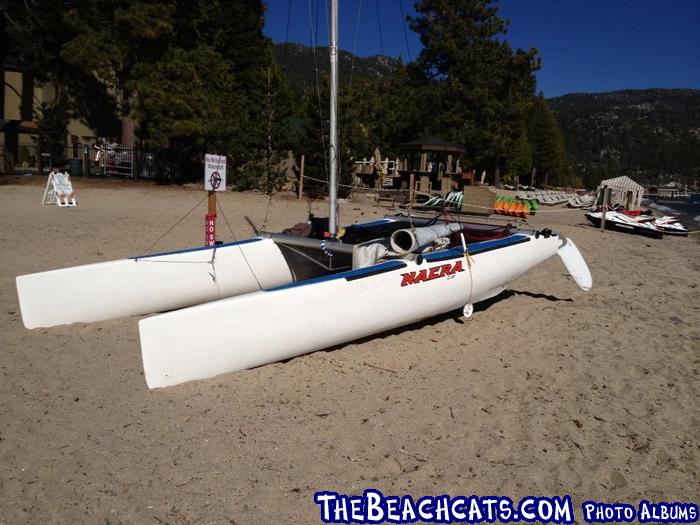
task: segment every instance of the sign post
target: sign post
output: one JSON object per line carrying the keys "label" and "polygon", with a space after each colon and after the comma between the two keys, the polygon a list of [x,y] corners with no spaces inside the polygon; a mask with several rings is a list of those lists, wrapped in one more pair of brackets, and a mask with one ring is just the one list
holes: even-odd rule
{"label": "sign post", "polygon": [[606,218],[606,214],[608,206],[608,189],[605,185],[603,188],[603,197],[601,211],[602,209],[601,218],[601,222],[600,227],[601,231],[605,231]]}
{"label": "sign post", "polygon": [[208,193],[208,212],[205,217],[205,246],[214,246],[216,243],[216,222],[217,210],[216,191],[226,191],[226,157],[222,155],[205,154],[205,189]]}

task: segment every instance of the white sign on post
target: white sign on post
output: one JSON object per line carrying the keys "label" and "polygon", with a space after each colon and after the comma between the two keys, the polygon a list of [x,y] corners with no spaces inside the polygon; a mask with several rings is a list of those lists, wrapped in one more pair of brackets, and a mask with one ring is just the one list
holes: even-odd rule
{"label": "white sign on post", "polygon": [[222,155],[206,154],[205,157],[205,191],[226,191],[226,157]]}
{"label": "white sign on post", "polygon": [[43,204],[56,204],[60,207],[75,207],[77,204],[69,174],[57,171],[53,171],[49,174],[42,201]]}

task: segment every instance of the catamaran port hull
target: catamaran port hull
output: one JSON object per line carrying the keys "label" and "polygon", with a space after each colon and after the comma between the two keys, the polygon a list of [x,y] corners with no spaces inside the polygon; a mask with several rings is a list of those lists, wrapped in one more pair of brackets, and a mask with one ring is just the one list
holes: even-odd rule
{"label": "catamaran port hull", "polygon": [[[134,315],[141,315],[167,311],[311,278],[325,271],[323,265],[310,263],[308,252],[337,251],[335,262],[350,264],[352,245],[277,234],[220,245],[153,254],[23,275],[16,278],[17,291],[23,321],[26,328],[48,327],[79,322],[94,322]],[[401,226],[407,219],[384,218],[370,223],[353,225],[347,228],[357,237],[359,231],[390,233]]]}
{"label": "catamaran port hull", "polygon": [[160,312],[181,308],[291,282],[293,278],[289,267],[279,247],[270,239],[256,237],[243,241],[211,247],[164,253],[85,265],[20,276],[15,279],[23,322],[26,328],[47,327],[78,322],[93,322],[128,316]]}

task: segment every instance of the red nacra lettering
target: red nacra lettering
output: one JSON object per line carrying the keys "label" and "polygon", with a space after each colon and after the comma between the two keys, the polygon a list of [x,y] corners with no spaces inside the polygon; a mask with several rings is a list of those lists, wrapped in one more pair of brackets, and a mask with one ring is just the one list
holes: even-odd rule
{"label": "red nacra lettering", "polygon": [[464,271],[463,266],[463,260],[460,259],[453,264],[449,263],[417,271],[413,271],[402,274],[402,280],[401,285],[402,287],[452,275]]}

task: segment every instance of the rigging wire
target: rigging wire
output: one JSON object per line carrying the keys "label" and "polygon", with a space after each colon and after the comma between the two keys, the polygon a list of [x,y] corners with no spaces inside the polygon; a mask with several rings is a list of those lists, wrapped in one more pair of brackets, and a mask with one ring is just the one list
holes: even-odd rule
{"label": "rigging wire", "polygon": [[[266,191],[269,195],[265,214],[265,218],[261,227],[256,230],[260,231],[265,228],[273,200],[273,190],[270,184],[270,176],[272,156],[272,125],[274,113],[271,100],[276,93],[272,93],[271,72],[272,63],[268,69],[268,95],[267,99],[268,121],[268,155],[266,163]],[[292,0],[288,0],[288,8],[285,41],[282,65],[282,69],[285,75],[287,70],[288,58],[289,33],[290,29],[291,18]]]}
{"label": "rigging wire", "polygon": [[[261,284],[257,277],[242,248],[239,243],[239,245],[237,245],[244,260],[256,282],[260,290],[262,290]],[[237,238],[230,225],[228,220],[218,199],[217,200],[217,207],[221,214],[231,235],[234,240],[234,242],[238,242]]]}
{"label": "rigging wire", "polygon": [[270,177],[272,169],[272,157],[273,153],[272,142],[272,126],[274,111],[272,105],[272,97],[273,97],[271,81],[271,66],[268,70],[268,88],[267,101],[268,121],[267,125],[268,137],[268,144],[265,171],[266,171],[266,192],[269,196],[268,200],[263,225],[257,231],[263,230],[266,225],[273,198],[273,187],[270,181]]}
{"label": "rigging wire", "polygon": [[[360,22],[362,10],[362,0],[359,0],[355,26],[355,30],[351,58],[351,65],[348,86],[348,99],[352,101],[354,71],[356,62],[356,53],[359,34]],[[342,175],[342,158],[344,149],[343,146],[344,140],[347,135],[350,111],[350,102],[346,106],[345,116],[340,127],[339,147],[338,158],[339,163],[338,170],[338,178],[336,182],[336,191],[341,187],[340,182]],[[337,209],[337,215],[339,219],[339,213],[341,209]]]}
{"label": "rigging wire", "polygon": [[262,225],[258,228],[257,229],[258,232],[263,231],[267,225],[268,217],[272,202],[273,196],[273,195],[272,191],[270,191],[266,210],[264,219]]}
{"label": "rigging wire", "polygon": [[208,194],[206,194],[202,199],[198,201],[196,205],[183,216],[178,220],[164,233],[143,251],[146,252],[150,250],[161,240],[167,235],[176,227],[186,218],[193,212],[208,198]]}
{"label": "rigging wire", "polygon": [[379,0],[375,0],[376,13],[377,19],[378,28],[380,44],[381,54],[383,56],[385,56],[384,48],[383,37],[381,22],[379,6]]}
{"label": "rigging wire", "polygon": [[315,92],[316,90],[318,110],[321,126],[320,126],[322,150],[324,157],[324,167],[326,175],[326,183],[329,178],[328,167],[328,154],[326,144],[326,140],[325,129],[323,125],[325,121],[322,108],[321,93],[317,52],[317,37],[318,15],[319,8],[317,3],[316,14],[315,18],[316,22],[316,30],[314,30],[314,15],[313,0],[308,0],[309,16],[309,24],[311,36],[311,45],[314,64]]}
{"label": "rigging wire", "polygon": [[287,56],[289,41],[290,24],[291,18],[292,0],[288,0],[288,9],[286,29],[285,38],[285,42],[283,56],[283,69],[286,74]]}
{"label": "rigging wire", "polygon": [[403,11],[402,0],[397,0],[399,7],[400,12],[402,21],[402,25],[405,43],[408,54],[409,62],[412,62],[411,52],[408,39],[408,35],[406,25],[406,18]]}

